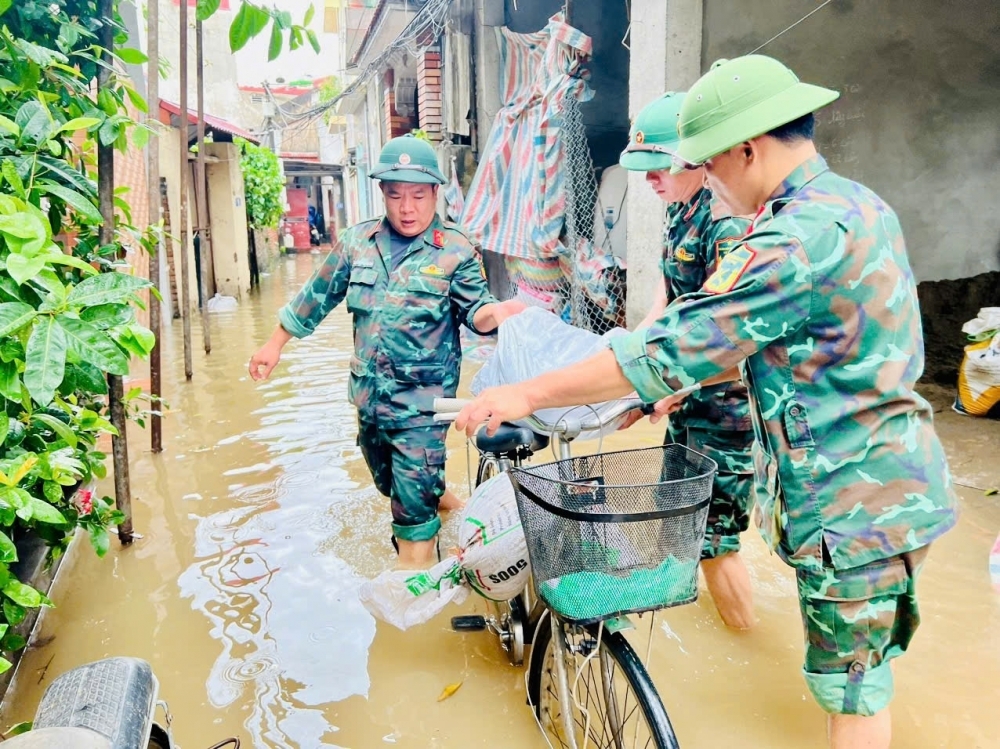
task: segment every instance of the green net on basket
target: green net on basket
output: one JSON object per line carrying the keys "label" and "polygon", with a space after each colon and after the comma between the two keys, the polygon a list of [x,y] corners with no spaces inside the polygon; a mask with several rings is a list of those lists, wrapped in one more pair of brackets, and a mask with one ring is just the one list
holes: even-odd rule
{"label": "green net on basket", "polygon": [[539,594],[551,608],[564,617],[573,620],[588,620],[604,617],[617,612],[630,612],[663,608],[692,600],[697,594],[697,560],[681,560],[671,555],[660,566],[650,569],[636,569],[624,574],[613,574],[591,571],[580,571],[542,582],[539,587]]}

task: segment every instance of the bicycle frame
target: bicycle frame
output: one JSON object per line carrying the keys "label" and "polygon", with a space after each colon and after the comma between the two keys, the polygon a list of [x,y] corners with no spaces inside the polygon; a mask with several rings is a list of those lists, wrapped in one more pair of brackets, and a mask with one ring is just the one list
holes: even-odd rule
{"label": "bicycle frame", "polygon": [[[572,749],[577,749],[572,706],[572,689],[566,667],[566,643],[563,635],[564,625],[560,617],[548,608],[541,599],[534,595],[533,584],[529,584],[519,595],[525,614],[523,628],[525,644],[533,642],[537,628],[547,614],[555,653],[555,670],[559,685],[559,698],[563,727]],[[532,415],[521,422],[537,434],[550,437],[556,446],[557,460],[562,461],[572,458],[571,442],[583,432],[602,429],[631,410],[645,407],[640,399],[621,399],[620,406],[602,417],[595,412],[596,423],[585,423],[581,420],[562,420],[554,426],[548,426]],[[529,447],[525,446],[513,452],[513,459],[505,453],[482,452],[480,460],[487,459],[494,460],[500,473],[522,466],[523,461],[535,454]],[[436,421],[452,421],[467,401],[459,399],[437,399],[435,403]],[[613,704],[613,694],[609,693],[610,685],[606,680],[608,665],[602,652],[601,656],[601,670],[603,685],[609,704]],[[628,624],[622,627],[622,622],[617,622],[618,628],[628,628]]]}

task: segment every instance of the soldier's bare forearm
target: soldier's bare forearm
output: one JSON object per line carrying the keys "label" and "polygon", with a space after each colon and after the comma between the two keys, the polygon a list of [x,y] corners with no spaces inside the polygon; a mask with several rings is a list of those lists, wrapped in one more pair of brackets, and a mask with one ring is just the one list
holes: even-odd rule
{"label": "soldier's bare forearm", "polygon": [[266,345],[274,347],[280,350],[294,337],[279,324],[276,327]]}
{"label": "soldier's bare forearm", "polygon": [[574,365],[542,375],[523,384],[533,410],[558,407],[592,404],[623,397],[633,392],[634,388],[624,375],[612,351],[606,350]]}

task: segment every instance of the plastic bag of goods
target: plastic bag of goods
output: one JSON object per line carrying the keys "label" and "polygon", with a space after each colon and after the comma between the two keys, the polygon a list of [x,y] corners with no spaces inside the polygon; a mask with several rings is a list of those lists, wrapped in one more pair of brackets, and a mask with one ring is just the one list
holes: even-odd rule
{"label": "plastic bag of goods", "polygon": [[959,413],[975,416],[988,416],[1000,403],[1000,307],[982,308],[977,318],[966,323],[962,329],[974,342],[966,347],[959,373],[958,392],[953,408]]}
{"label": "plastic bag of goods", "polygon": [[[496,350],[475,375],[471,384],[471,391],[475,396],[490,387],[515,384],[582,361],[606,349],[609,338],[628,333],[625,329],[615,328],[602,335],[571,325],[552,313],[542,309],[529,307],[521,313],[508,319],[499,327]],[[569,408],[541,409],[533,415],[548,426],[554,426],[563,420],[578,420],[584,425],[595,422],[599,417],[617,407],[616,400]],[[625,416],[596,428],[584,429],[577,439],[592,439],[615,432]]]}
{"label": "plastic bag of goods", "polygon": [[361,587],[359,600],[372,615],[403,630],[428,621],[450,604],[461,604],[467,599],[470,589],[489,599],[503,601],[516,597],[527,584],[530,574],[526,544],[517,509],[513,486],[506,474],[501,474],[479,485],[463,511],[456,552],[426,571],[394,570],[384,572]]}

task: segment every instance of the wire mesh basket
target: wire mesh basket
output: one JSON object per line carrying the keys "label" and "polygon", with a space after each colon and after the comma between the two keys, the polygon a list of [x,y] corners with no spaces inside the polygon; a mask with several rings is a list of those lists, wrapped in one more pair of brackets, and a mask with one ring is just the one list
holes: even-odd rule
{"label": "wire mesh basket", "polygon": [[697,569],[705,533],[716,462],[677,443],[662,446],[577,457],[535,466],[510,469],[513,482],[537,593],[551,609],[570,622],[590,623],[620,615],[648,611],[691,602],[697,598]]}

